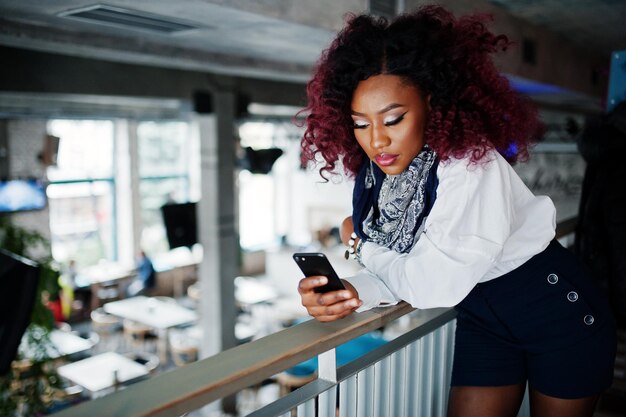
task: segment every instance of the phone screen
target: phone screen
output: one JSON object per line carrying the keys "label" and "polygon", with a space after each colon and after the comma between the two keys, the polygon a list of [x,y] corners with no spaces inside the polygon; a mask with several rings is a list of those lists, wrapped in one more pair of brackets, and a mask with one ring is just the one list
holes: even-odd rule
{"label": "phone screen", "polygon": [[328,277],[328,283],[323,286],[315,288],[314,291],[320,293],[345,289],[345,287],[327,258],[323,253],[296,253],[292,256],[306,277],[319,275]]}

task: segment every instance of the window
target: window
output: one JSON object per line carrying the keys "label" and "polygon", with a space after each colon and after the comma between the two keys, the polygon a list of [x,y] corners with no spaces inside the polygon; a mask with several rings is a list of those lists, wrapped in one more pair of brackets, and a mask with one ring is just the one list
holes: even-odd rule
{"label": "window", "polygon": [[338,225],[351,211],[352,180],[344,180],[339,176],[331,177],[331,181],[325,183],[316,171],[301,169],[300,155],[301,151],[300,141],[304,130],[294,124],[291,118],[252,116],[239,124],[239,133],[242,148],[249,147],[256,149],[280,148],[284,153],[274,164],[268,175],[254,174],[246,170],[241,170],[239,174],[239,207],[240,243],[243,249],[267,248],[280,243],[303,246],[313,243],[316,234],[321,230],[326,230]]}
{"label": "window", "polygon": [[76,120],[50,120],[48,124],[48,132],[61,138],[57,159],[57,166],[48,168],[48,177],[50,184],[47,188],[49,204],[52,254],[57,261],[66,262],[73,258],[80,266],[92,265],[102,259],[114,260],[117,256],[114,237],[116,218],[115,220],[114,161],[114,130],[112,121]]}
{"label": "window", "polygon": [[[243,248],[250,249],[274,245],[283,237],[287,235],[290,221],[290,181],[292,170],[297,168],[297,155],[293,154],[293,145],[296,144],[296,152],[299,152],[299,139],[302,133],[300,128],[293,125],[291,119],[261,120],[250,119],[241,123],[239,127],[242,148],[250,147],[256,150],[272,148],[280,148],[285,153],[274,164],[269,174],[255,174],[245,170],[240,171],[238,178],[239,198],[239,223],[240,243]],[[294,156],[296,161],[295,166],[290,167],[290,162],[294,162]]]}
{"label": "window", "polygon": [[141,215],[143,227],[141,239],[141,246],[149,254],[164,252],[169,249],[160,208],[168,202],[184,203],[189,202],[192,196],[190,178],[190,171],[193,165],[191,150],[191,128],[188,122],[178,121],[155,122],[151,121],[140,123],[137,130],[138,143],[141,209]]}

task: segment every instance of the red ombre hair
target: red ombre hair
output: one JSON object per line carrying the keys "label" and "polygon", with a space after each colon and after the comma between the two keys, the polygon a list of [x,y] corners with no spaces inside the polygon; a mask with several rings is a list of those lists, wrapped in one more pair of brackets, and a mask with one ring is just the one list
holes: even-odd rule
{"label": "red ombre hair", "polygon": [[450,157],[460,158],[467,156],[476,164],[489,149],[495,148],[511,162],[528,156],[528,147],[540,137],[542,130],[535,107],[529,99],[513,91],[507,79],[498,72],[490,55],[507,48],[511,43],[505,36],[492,34],[485,26],[490,16],[474,15],[457,18],[440,6],[425,6],[412,13],[402,15],[389,22],[385,19],[366,15],[350,16],[345,27],[323,53],[307,86],[306,129],[301,143],[303,162],[314,160],[319,153],[326,162],[319,172],[325,178],[335,170],[340,157],[347,175],[354,176],[366,157],[355,139],[350,107],[353,93],[358,83],[374,75],[382,74],[397,75],[416,86],[426,95],[431,95],[431,110],[425,130],[425,140],[443,162]]}

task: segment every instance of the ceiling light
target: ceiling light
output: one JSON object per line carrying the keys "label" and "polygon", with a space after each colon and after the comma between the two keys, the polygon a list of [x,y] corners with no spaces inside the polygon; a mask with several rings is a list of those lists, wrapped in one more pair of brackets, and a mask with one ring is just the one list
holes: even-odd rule
{"label": "ceiling light", "polygon": [[93,6],[61,12],[59,16],[82,20],[95,23],[135,29],[169,34],[198,28],[198,26],[180,21],[175,21],[168,17],[135,10],[128,9],[106,5],[99,4]]}

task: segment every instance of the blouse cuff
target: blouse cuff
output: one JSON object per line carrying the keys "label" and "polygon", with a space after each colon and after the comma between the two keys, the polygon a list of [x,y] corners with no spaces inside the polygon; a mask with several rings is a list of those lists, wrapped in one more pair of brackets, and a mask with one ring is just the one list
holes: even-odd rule
{"label": "blouse cuff", "polygon": [[379,306],[386,305],[394,305],[398,302],[393,295],[381,280],[367,272],[366,270],[362,270],[354,276],[345,278],[350,284],[352,284],[358,293],[359,298],[362,302],[362,305],[356,310],[357,312],[366,311]]}

